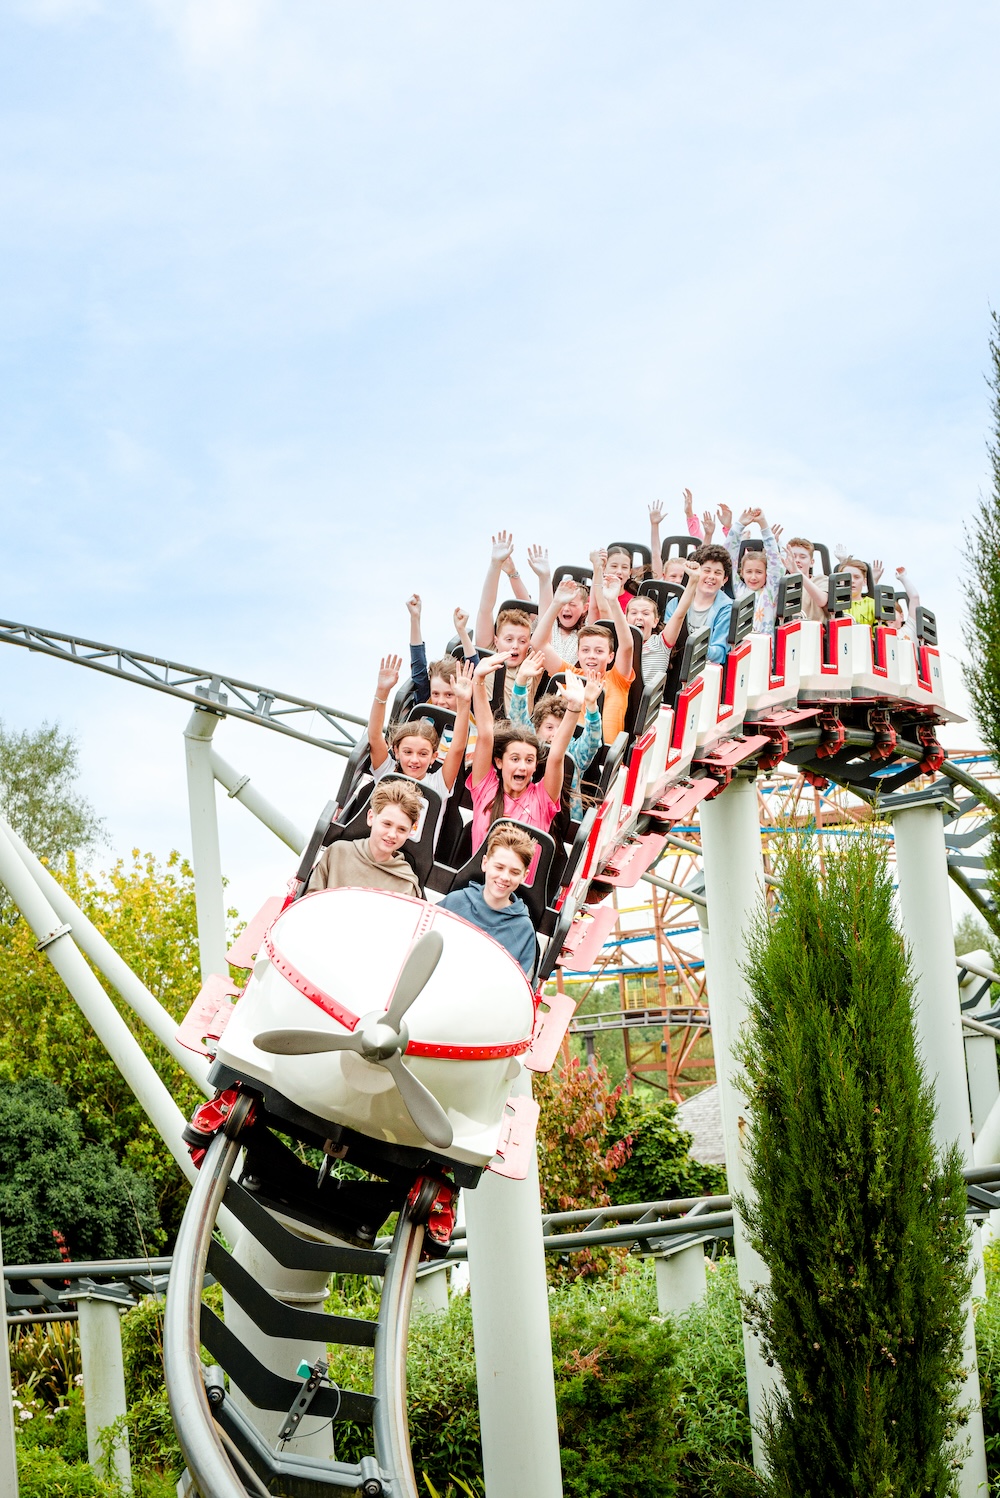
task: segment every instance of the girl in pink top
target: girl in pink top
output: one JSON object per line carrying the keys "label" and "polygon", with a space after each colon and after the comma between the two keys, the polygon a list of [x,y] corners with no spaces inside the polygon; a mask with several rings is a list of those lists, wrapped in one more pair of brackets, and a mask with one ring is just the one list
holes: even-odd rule
{"label": "girl in pink top", "polygon": [[507,651],[484,657],[473,675],[473,705],[477,729],[477,739],[468,783],[473,805],[472,840],[473,852],[485,841],[490,825],[499,818],[513,818],[547,832],[559,808],[563,779],[564,757],[584,702],[582,678],[568,677],[564,693],[568,708],[550,745],[544,774],[540,782],[533,779],[542,745],[529,727],[504,723],[495,726],[486,679],[507,662]]}

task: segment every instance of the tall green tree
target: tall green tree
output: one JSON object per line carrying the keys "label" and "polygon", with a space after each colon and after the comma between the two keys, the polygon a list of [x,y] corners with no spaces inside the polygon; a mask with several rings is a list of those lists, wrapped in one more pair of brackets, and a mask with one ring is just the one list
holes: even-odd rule
{"label": "tall green tree", "polygon": [[770,1269],[770,1286],[749,1299],[746,1314],[784,1377],[766,1428],[772,1498],[884,1498],[955,1492],[953,1439],[960,1422],[964,1303],[969,1291],[964,1187],[956,1148],[941,1159],[933,1140],[934,1102],[915,1048],[912,975],[894,916],[892,884],[879,841],[862,836],[825,860],[823,873],[807,841],[791,845],[781,865],[781,901],[770,917],[762,914],[747,968],[752,997],[741,1057],[752,1114],[749,1178],[756,1201],[745,1210],[749,1234]]}
{"label": "tall green tree", "polygon": [[[989,491],[982,495],[965,537],[966,587],[966,614],[964,632],[966,651],[963,673],[977,726],[995,761],[1000,765],[1000,319],[994,311],[989,341],[992,429],[988,445],[992,482]],[[1000,863],[995,836],[987,864],[992,900],[985,900],[969,887],[965,891],[996,935],[1000,937]],[[988,797],[996,828],[1000,812],[1000,802]]]}
{"label": "tall green tree", "polygon": [[39,729],[15,731],[0,723],[0,812],[39,858],[60,869],[71,852],[87,851],[103,839],[103,823],[87,800],[77,791],[78,765],[78,746],[73,736],[62,731],[58,724],[43,723]]}

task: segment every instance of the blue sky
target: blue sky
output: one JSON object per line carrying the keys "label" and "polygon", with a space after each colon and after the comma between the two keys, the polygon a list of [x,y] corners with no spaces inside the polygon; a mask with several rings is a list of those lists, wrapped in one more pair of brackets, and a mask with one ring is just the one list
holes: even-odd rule
{"label": "blue sky", "polygon": [[[703,502],[762,503],[771,519],[909,568],[954,657],[960,655],[960,527],[986,481],[988,312],[1000,303],[997,67],[1000,15],[992,4],[682,5],[667,2],[347,5],[336,0],[8,0],[0,9],[0,341],[4,395],[0,413],[4,616],[222,669],[357,711],[367,703],[379,654],[406,641],[405,595],[423,593],[429,641],[442,642],[455,603],[474,611],[492,530],[503,524],[568,561],[624,531],[642,538],[648,502],[665,498],[678,524],[684,484]],[[80,734],[85,790],[107,819],[114,849],[187,847],[181,746],[184,706],[7,648],[2,655],[4,721],[19,728],[53,716]],[[219,729],[219,747],[305,825],[326,799],[340,763],[230,723]],[[224,857],[245,910],[286,874],[287,860],[237,807],[223,807]]]}

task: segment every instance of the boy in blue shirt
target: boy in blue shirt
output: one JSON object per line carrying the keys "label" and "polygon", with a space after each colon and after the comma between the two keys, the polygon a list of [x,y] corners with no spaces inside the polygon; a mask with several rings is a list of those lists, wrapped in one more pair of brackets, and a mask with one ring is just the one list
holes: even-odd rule
{"label": "boy in blue shirt", "polygon": [[508,823],[498,822],[491,828],[482,862],[484,884],[472,883],[450,893],[440,902],[441,906],[483,930],[503,946],[519,964],[530,982],[537,958],[536,936],[526,905],[515,893],[524,880],[537,850],[536,842],[521,829]]}

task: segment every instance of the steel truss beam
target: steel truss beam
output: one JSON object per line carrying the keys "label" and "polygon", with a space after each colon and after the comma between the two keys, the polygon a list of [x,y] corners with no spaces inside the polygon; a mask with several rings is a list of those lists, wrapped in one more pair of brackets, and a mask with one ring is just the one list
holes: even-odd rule
{"label": "steel truss beam", "polygon": [[[348,713],[217,672],[195,668],[138,652],[15,622],[0,620],[0,643],[10,643],[171,695],[194,705],[248,721],[347,758],[358,740],[347,725],[364,727],[366,720]],[[313,733],[295,725],[295,720],[304,721],[314,713],[330,733]]]}

